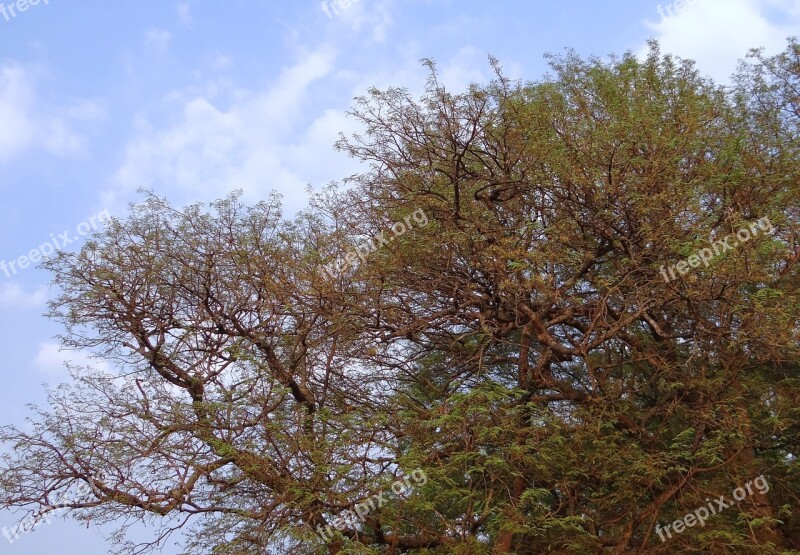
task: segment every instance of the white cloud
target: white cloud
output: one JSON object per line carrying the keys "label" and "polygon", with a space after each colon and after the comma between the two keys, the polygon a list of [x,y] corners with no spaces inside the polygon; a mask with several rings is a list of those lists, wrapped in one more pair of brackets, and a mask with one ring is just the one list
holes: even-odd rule
{"label": "white cloud", "polygon": [[800,34],[800,0],[681,0],[681,2],[665,2],[654,9],[654,18],[658,18],[657,9],[666,16],[656,22],[648,21],[644,22],[654,33],[664,51],[697,61],[699,69],[719,82],[727,82],[736,68],[738,60],[744,58],[750,48],[765,47],[767,53],[775,53],[785,49],[787,37]]}
{"label": "white cloud", "polygon": [[326,19],[334,26],[341,26],[343,31],[350,35],[359,34],[365,30],[369,30],[369,36],[372,41],[378,44],[385,42],[388,31],[394,21],[391,15],[389,3],[376,0],[354,0],[345,8],[340,0],[329,0],[320,3],[320,8]]}
{"label": "white cloud", "polygon": [[31,293],[25,292],[21,286],[16,283],[7,282],[0,284],[0,306],[11,307],[34,308],[43,306],[47,298],[47,292],[45,288],[41,288]]}
{"label": "white cloud", "polygon": [[0,68],[0,120],[3,124],[0,128],[0,160],[12,158],[28,147],[34,142],[36,135],[36,129],[31,112],[34,98],[34,92],[30,76],[20,65],[11,64]]}
{"label": "white cloud", "polygon": [[191,26],[193,19],[190,6],[188,2],[183,2],[178,4],[176,8],[178,18],[181,24],[185,26]]}
{"label": "white cloud", "polygon": [[[304,204],[306,183],[300,175],[305,175],[310,161],[320,164],[320,153],[310,152],[306,159],[291,161],[292,155],[298,148],[302,150],[304,141],[316,145],[321,133],[330,135],[326,149],[329,153],[336,134],[319,131],[330,121],[339,119],[326,112],[317,126],[312,123],[307,136],[301,125],[307,125],[308,115],[304,113],[310,86],[332,72],[334,53],[324,48],[307,55],[295,65],[285,70],[271,89],[260,92],[238,89],[219,82],[210,82],[204,90],[176,91],[166,96],[165,108],[175,107],[173,111],[178,114],[168,126],[158,129],[148,118],[141,118],[136,122],[137,137],[128,144],[123,165],[116,174],[115,182],[126,192],[141,187],[187,193],[195,200],[217,198],[234,189],[243,189],[249,198],[261,198],[272,189],[280,190],[287,197],[287,203]],[[293,137],[299,142],[293,145]]]}
{"label": "white cloud", "polygon": [[230,69],[234,64],[233,59],[229,56],[221,54],[216,54],[212,59],[210,63],[212,69],[217,70]]}
{"label": "white cloud", "polygon": [[460,93],[465,92],[471,83],[485,83],[495,76],[484,73],[492,71],[486,54],[472,47],[464,47],[455,53],[454,57],[448,63],[437,66],[438,76],[447,89]]}
{"label": "white cloud", "polygon": [[164,57],[168,52],[172,37],[171,33],[165,30],[159,29],[150,29],[145,34],[145,47],[153,51],[158,55]]}
{"label": "white cloud", "polygon": [[50,342],[42,342],[36,355],[33,362],[35,368],[42,373],[50,375],[63,375],[67,373],[66,362],[71,365],[84,367],[89,366],[105,373],[109,371],[109,366],[107,362],[93,357],[89,354],[83,351],[67,350],[62,349],[58,343]]}
{"label": "white cloud", "polygon": [[371,30],[369,35],[371,40],[378,44],[385,42],[389,29],[393,23],[393,19],[388,4],[374,1],[362,6],[358,5],[353,9],[343,14],[343,19],[353,31],[357,33],[367,28]]}
{"label": "white cloud", "polygon": [[41,148],[53,154],[65,156],[83,152],[86,148],[86,139],[75,129],[82,124],[102,120],[105,116],[105,110],[99,102],[85,100],[72,104],[51,105],[42,101],[39,97],[39,86],[40,71],[13,62],[0,66],[0,120],[3,124],[0,128],[0,162],[8,162],[18,157],[31,148]]}

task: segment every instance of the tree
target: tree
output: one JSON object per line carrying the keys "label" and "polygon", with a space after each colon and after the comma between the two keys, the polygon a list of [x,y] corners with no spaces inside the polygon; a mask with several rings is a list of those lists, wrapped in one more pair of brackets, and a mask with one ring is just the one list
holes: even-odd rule
{"label": "tree", "polygon": [[[691,63],[662,55],[654,43],[646,59],[582,60],[572,54],[550,60],[554,75],[534,84],[510,83],[493,60],[497,79],[457,95],[438,83],[433,63],[427,94],[417,103],[402,89],[372,90],[352,111],[368,132],[336,144],[370,169],[317,195],[309,210],[290,221],[281,217],[277,198],[246,208],[235,195],[206,209],[198,204],[179,211],[153,195],[76,254],[63,253],[45,264],[62,290],[50,313],[65,324],[64,345],[93,351],[116,369],[112,374],[75,368],[75,384],[52,392],[50,409],[38,413],[33,431],[3,430],[17,455],[6,457],[0,504],[42,510],[54,495],[86,482],[90,486],[70,505],[80,518],[104,521],[167,516],[164,535],[196,519],[190,553],[460,553],[788,553],[798,549],[796,453],[799,314],[798,44],[791,41],[785,53],[770,59],[755,51],[728,91],[700,77]],[[748,483],[748,496],[684,532],[668,525]]]}

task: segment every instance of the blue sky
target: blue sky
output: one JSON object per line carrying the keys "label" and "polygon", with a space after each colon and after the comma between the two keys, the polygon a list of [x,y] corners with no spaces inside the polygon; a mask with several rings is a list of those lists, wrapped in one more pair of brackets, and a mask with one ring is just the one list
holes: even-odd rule
{"label": "blue sky", "polygon": [[[99,223],[98,214],[124,215],[127,203],[141,199],[136,189],[146,187],[178,204],[224,197],[230,190],[243,189],[246,201],[257,201],[273,190],[283,193],[287,214],[305,206],[307,185],[317,188],[360,170],[357,164],[330,148],[339,133],[357,130],[346,114],[353,98],[371,87],[403,86],[419,96],[427,75],[420,58],[435,59],[443,82],[454,91],[492,78],[487,56],[497,56],[509,77],[535,81],[547,70],[543,54],[572,48],[584,56],[643,51],[647,38],[659,38],[664,51],[696,59],[702,71],[723,82],[750,47],[762,46],[772,53],[783,49],[787,36],[800,35],[800,0],[689,0],[659,3],[648,0],[562,0],[555,2],[513,0],[386,0],[328,1],[327,14],[320,0],[137,1],[133,2],[43,0],[20,11],[16,2],[4,1],[0,13],[0,262],[0,331],[1,364],[0,423],[23,424],[29,402],[43,402],[43,384],[68,380],[63,360],[86,361],[85,353],[60,352],[54,337],[58,326],[43,318],[50,275],[19,259],[46,250],[45,242],[61,244],[66,231],[70,249],[80,247],[82,232]],[[57,549],[60,555],[105,555],[111,530],[59,521],[42,527],[10,544],[0,536],[0,553],[39,554]],[[0,527],[13,525],[18,517],[0,510]]]}

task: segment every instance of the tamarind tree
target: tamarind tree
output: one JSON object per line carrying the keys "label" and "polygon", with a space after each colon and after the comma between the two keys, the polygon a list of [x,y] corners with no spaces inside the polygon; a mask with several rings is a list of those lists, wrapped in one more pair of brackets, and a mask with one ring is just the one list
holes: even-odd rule
{"label": "tamarind tree", "polygon": [[[72,368],[73,382],[50,392],[50,406],[35,413],[31,429],[3,428],[0,438],[10,447],[0,475],[0,505],[41,513],[63,498],[76,518],[125,526],[140,519],[160,526],[152,544],[128,545],[120,534],[117,548],[128,553],[157,546],[176,530],[186,529],[186,553],[540,554],[547,553],[800,553],[798,506],[800,287],[800,45],[793,41],[775,58],[754,51],[729,89],[701,77],[693,65],[651,49],[647,58],[581,59],[572,54],[550,58],[553,75],[532,84],[508,81],[495,61],[496,80],[455,94],[439,84],[433,63],[426,94],[417,102],[403,89],[371,90],[351,111],[367,132],[340,140],[335,147],[364,162],[365,171],[316,194],[307,211],[285,219],[277,196],[247,207],[236,194],[207,206],[176,207],[152,194],[75,253],[62,253],[44,263],[59,289],[49,314],[63,324],[62,344],[94,353],[111,369]],[[762,474],[770,486],[703,523],[663,541],[654,531]],[[695,264],[698,252],[744,228],[752,231],[734,247]],[[405,221],[408,225],[358,261],[356,247]],[[402,495],[384,495],[393,483],[415,471],[425,475]],[[349,256],[340,272],[325,271],[326,264]],[[338,517],[379,498],[347,522]],[[426,225],[412,226],[411,215],[425,214]]]}

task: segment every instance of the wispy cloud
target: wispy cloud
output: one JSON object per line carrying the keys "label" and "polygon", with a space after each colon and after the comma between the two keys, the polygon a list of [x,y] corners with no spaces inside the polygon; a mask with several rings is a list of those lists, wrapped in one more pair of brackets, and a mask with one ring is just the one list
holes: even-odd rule
{"label": "wispy cloud", "polygon": [[25,308],[35,308],[43,306],[47,299],[47,292],[46,288],[40,288],[32,292],[26,292],[19,284],[10,282],[0,283],[0,306],[6,307]]}
{"label": "wispy cloud", "polygon": [[67,364],[75,366],[90,366],[104,373],[108,371],[109,367],[107,362],[93,357],[89,354],[83,351],[68,350],[62,349],[58,343],[50,342],[43,342],[39,344],[38,351],[33,362],[35,368],[40,372],[50,375],[60,375],[68,373]]}
{"label": "wispy cloud", "polygon": [[182,2],[177,5],[176,10],[180,23],[185,26],[190,26],[193,22],[193,18],[190,6],[188,2]]}
{"label": "wispy cloud", "polygon": [[3,124],[0,128],[0,160],[6,160],[14,157],[33,143],[36,136],[36,127],[31,114],[34,94],[33,86],[29,75],[19,64],[8,64],[0,68],[0,120]]}
{"label": "wispy cloud", "polygon": [[[215,198],[230,190],[241,188],[250,196],[257,197],[272,189],[278,189],[295,199],[305,198],[302,191],[305,184],[296,170],[305,167],[309,160],[319,161],[319,153],[303,152],[306,156],[296,167],[292,164],[293,152],[302,147],[304,130],[317,134],[320,125],[328,127],[326,122],[341,123],[338,117],[325,113],[319,122],[308,123],[303,111],[312,85],[333,70],[334,54],[328,48],[308,53],[298,63],[284,70],[271,89],[259,92],[233,87],[225,83],[209,82],[205,90],[177,91],[167,95],[166,103],[181,115],[159,130],[148,118],[141,118],[138,123],[139,135],[127,145],[124,162],[116,175],[116,183],[122,190],[132,190],[142,186],[190,193],[196,198]],[[329,152],[336,136],[332,129],[325,150]]]}
{"label": "wispy cloud", "polygon": [[776,52],[785,49],[787,37],[800,34],[800,0],[697,0],[690,4],[684,2],[680,10],[661,11],[674,14],[661,19],[654,4],[653,19],[645,22],[646,26],[651,29],[665,51],[696,60],[700,70],[721,82],[727,82],[736,68],[738,60],[744,57],[750,48],[763,47],[769,52]]}
{"label": "wispy cloud", "polygon": [[53,154],[64,156],[82,152],[87,148],[86,137],[78,129],[82,124],[99,121],[105,118],[106,112],[102,104],[91,100],[80,100],[72,104],[66,103],[53,105],[40,100],[39,85],[40,70],[11,61],[0,66],[0,121],[4,122],[0,128],[0,162],[7,162],[16,158],[31,148],[41,148]]}
{"label": "wispy cloud", "polygon": [[163,57],[168,54],[172,36],[171,32],[161,29],[151,29],[145,32],[145,44],[146,48],[154,52],[158,55]]}

